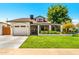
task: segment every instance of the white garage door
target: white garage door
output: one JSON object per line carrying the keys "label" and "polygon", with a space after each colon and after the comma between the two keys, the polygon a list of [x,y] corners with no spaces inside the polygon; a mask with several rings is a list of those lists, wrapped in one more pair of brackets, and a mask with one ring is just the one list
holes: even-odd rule
{"label": "white garage door", "polygon": [[19,36],[25,35],[23,36],[28,35],[27,31],[29,30],[26,29],[29,29],[25,26],[14,26],[13,29],[13,35],[21,35]]}

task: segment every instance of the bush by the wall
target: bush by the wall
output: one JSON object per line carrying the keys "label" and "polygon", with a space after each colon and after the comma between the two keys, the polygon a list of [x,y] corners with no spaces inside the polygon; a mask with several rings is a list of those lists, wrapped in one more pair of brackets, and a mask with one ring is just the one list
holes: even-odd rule
{"label": "bush by the wall", "polygon": [[60,32],[56,31],[40,31],[41,34],[60,34]]}
{"label": "bush by the wall", "polygon": [[79,34],[74,34],[71,36],[75,37],[79,37]]}

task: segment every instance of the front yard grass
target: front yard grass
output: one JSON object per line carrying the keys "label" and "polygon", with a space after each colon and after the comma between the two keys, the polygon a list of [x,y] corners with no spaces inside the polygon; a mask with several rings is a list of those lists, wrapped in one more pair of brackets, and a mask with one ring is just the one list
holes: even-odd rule
{"label": "front yard grass", "polygon": [[79,48],[79,37],[67,36],[29,36],[29,38],[19,47],[22,48]]}

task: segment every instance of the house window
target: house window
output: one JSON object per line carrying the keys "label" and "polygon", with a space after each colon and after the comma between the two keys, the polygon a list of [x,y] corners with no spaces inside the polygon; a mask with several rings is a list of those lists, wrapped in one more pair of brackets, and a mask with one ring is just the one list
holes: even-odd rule
{"label": "house window", "polygon": [[18,27],[20,26],[16,26],[14,27]]}
{"label": "house window", "polygon": [[40,18],[40,19],[37,20],[40,22],[42,22],[44,20]]}
{"label": "house window", "polygon": [[23,27],[27,27],[24,25],[20,26]]}
{"label": "house window", "polygon": [[50,28],[46,25],[44,26],[43,24],[41,27],[41,30],[46,31],[50,30],[48,29]]}
{"label": "house window", "polygon": [[42,18],[37,18],[36,21],[39,22],[43,22],[44,19]]}

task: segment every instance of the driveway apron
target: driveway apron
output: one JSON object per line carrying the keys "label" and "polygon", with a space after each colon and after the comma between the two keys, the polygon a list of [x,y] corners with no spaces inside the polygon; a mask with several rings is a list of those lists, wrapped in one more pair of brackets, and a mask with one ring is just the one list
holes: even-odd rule
{"label": "driveway apron", "polygon": [[27,36],[0,36],[0,48],[19,48],[22,43],[29,37]]}

